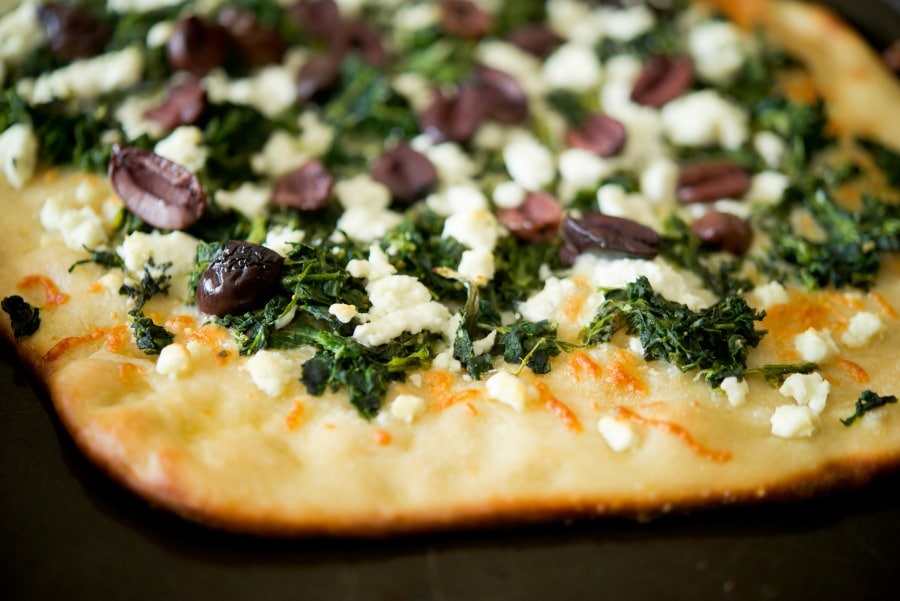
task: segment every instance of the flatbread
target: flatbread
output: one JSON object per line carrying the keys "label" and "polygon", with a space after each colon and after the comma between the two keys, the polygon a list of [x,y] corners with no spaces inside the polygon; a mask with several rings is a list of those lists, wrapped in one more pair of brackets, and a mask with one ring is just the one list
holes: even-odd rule
{"label": "flatbread", "polygon": [[[20,295],[40,310],[41,324],[34,334],[14,338],[8,319],[0,320],[0,330],[47,388],[60,417],[80,449],[119,482],[152,503],[199,522],[231,530],[278,536],[322,535],[380,535],[478,525],[603,515],[651,516],[674,510],[811,495],[841,485],[857,485],[900,463],[900,408],[889,405],[866,413],[850,426],[843,425],[864,388],[885,396],[897,392],[900,339],[900,259],[885,252],[876,285],[870,290],[807,290],[796,284],[788,286],[788,301],[770,304],[760,327],[770,332],[748,358],[751,366],[798,361],[794,338],[808,329],[829,330],[837,348],[816,370],[831,387],[824,409],[813,418],[814,434],[787,438],[772,434],[772,417],[778,407],[797,404],[759,377],[747,377],[749,389],[744,403],[663,361],[645,361],[631,339],[618,333],[612,342],[569,350],[552,359],[552,370],[543,376],[496,359],[495,370],[511,374],[524,394],[505,388],[498,393],[472,378],[451,365],[422,369],[390,387],[379,417],[365,420],[349,402],[344,389],[311,395],[295,372],[273,396],[253,381],[250,357],[240,355],[231,334],[174,293],[152,298],[143,311],[171,331],[188,358],[165,370],[137,347],[128,324],[129,300],[119,293],[122,271],[88,263],[69,269],[87,253],[67,247],[62,233],[41,225],[48,197],[72,199],[102,215],[116,212],[120,204],[105,176],[43,166],[21,191],[0,181],[0,197],[7,208],[0,230],[0,296]],[[900,123],[889,109],[900,105],[900,86],[881,69],[875,56],[841,20],[816,7],[791,3],[724,2],[744,22],[758,22],[809,66],[843,132],[859,133],[900,149]],[[862,311],[877,317],[881,329],[858,347],[842,342],[852,318]],[[576,280],[561,312],[576,315],[596,291]],[[402,394],[423,400],[422,411],[393,411],[392,402]],[[278,350],[299,370],[315,349]],[[577,339],[578,324],[560,322],[560,337]]]}

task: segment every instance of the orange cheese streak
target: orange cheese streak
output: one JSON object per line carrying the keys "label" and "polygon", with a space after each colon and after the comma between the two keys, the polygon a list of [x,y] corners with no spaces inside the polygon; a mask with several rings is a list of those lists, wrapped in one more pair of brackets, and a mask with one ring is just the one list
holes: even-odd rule
{"label": "orange cheese streak", "polygon": [[601,374],[601,368],[585,351],[575,351],[569,355],[568,363],[575,379],[580,380],[583,374],[587,375],[590,379],[598,379]]}
{"label": "orange cheese streak", "polygon": [[285,424],[288,430],[292,431],[296,430],[306,408],[300,400],[294,402],[293,406],[285,418]]}
{"label": "orange cheese streak", "polygon": [[61,305],[67,302],[70,298],[68,294],[61,292],[53,281],[49,277],[36,274],[24,276],[16,285],[20,289],[27,289],[39,286],[43,288],[45,295],[45,301],[44,308],[53,308]]}
{"label": "orange cheese streak", "polygon": [[677,424],[667,421],[644,417],[622,406],[616,406],[613,411],[616,417],[624,418],[641,425],[658,429],[679,439],[692,451],[699,456],[712,461],[721,463],[729,461],[733,456],[729,451],[709,449],[696,441],[685,428]]}
{"label": "orange cheese streak", "polygon": [[543,382],[535,380],[533,384],[537,389],[546,409],[559,419],[572,433],[579,433],[583,431],[582,424],[574,412],[564,403],[554,396],[547,385]]}
{"label": "orange cheese streak", "polygon": [[855,362],[842,358],[836,358],[835,363],[845,371],[856,383],[865,383],[870,380],[870,376],[864,368]]}
{"label": "orange cheese streak", "polygon": [[648,392],[646,384],[635,371],[633,367],[634,360],[633,355],[623,349],[617,349],[617,359],[612,361],[607,365],[604,380],[619,390],[624,390],[636,395],[644,396]]}
{"label": "orange cheese streak", "polygon": [[131,335],[127,327],[123,325],[119,325],[106,329],[105,334],[106,339],[105,344],[106,349],[112,353],[119,353],[127,342],[131,340]]}
{"label": "orange cheese streak", "polygon": [[890,317],[895,319],[898,317],[898,313],[882,294],[876,291],[869,292],[871,298],[875,301],[883,312]]}
{"label": "orange cheese streak", "polygon": [[373,435],[375,443],[380,446],[385,446],[390,444],[392,440],[390,433],[384,430],[378,429],[373,432]]}
{"label": "orange cheese streak", "polygon": [[144,374],[146,372],[142,367],[132,363],[123,363],[119,365],[118,371],[119,373],[119,378],[122,383],[127,385],[133,383],[135,379]]}
{"label": "orange cheese streak", "polygon": [[97,329],[81,336],[76,336],[63,338],[47,351],[43,357],[43,361],[48,362],[54,361],[62,356],[72,349],[86,343],[98,340],[106,335],[107,331],[103,329]]}
{"label": "orange cheese streak", "polygon": [[473,400],[481,395],[480,391],[475,389],[465,389],[454,392],[451,389],[454,380],[450,373],[442,370],[430,370],[423,375],[423,383],[428,393],[429,397],[436,400],[438,409],[442,410],[461,402],[466,402]]}

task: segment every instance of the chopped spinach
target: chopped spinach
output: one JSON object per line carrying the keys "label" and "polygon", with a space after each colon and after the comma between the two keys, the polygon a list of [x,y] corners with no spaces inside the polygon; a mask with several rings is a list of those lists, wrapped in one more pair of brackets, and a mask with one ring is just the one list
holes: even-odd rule
{"label": "chopped spinach", "polygon": [[866,390],[861,393],[855,404],[855,410],[854,414],[846,418],[839,420],[846,426],[850,426],[859,418],[860,418],[866,413],[879,407],[889,404],[897,403],[898,400],[896,396],[892,395],[881,396],[870,390]]}
{"label": "chopped spinach", "polygon": [[78,266],[83,264],[92,263],[99,265],[108,269],[115,268],[124,268],[124,262],[115,252],[99,249],[93,249],[85,248],[86,251],[90,253],[90,258],[77,261],[69,267],[68,272],[70,273]]}
{"label": "chopped spinach", "polygon": [[132,311],[128,313],[132,316],[132,328],[137,347],[142,350],[148,355],[158,355],[164,347],[172,343],[174,339],[174,335],[163,327],[157,324],[150,318],[145,315],[140,311]]}
{"label": "chopped spinach", "polygon": [[880,169],[884,175],[888,184],[894,188],[900,190],[900,153],[876,142],[872,140],[860,139],[856,142],[865,149],[871,156],[875,163]]}
{"label": "chopped spinach", "polygon": [[16,295],[3,298],[0,302],[0,308],[9,315],[14,336],[16,339],[34,334],[39,328],[41,322],[39,309],[32,306],[20,296]]}
{"label": "chopped spinach", "polygon": [[514,309],[517,303],[525,300],[534,292],[543,287],[545,278],[542,274],[549,270],[554,270],[560,268],[559,257],[560,239],[544,243],[524,243],[512,236],[503,236],[498,241],[494,251],[495,275],[486,293],[488,300],[501,311]]}
{"label": "chopped spinach", "polygon": [[780,386],[788,376],[795,373],[806,374],[813,372],[819,367],[816,363],[808,362],[796,364],[769,364],[758,367],[745,369],[743,375],[761,375],[771,386]]}
{"label": "chopped spinach", "polygon": [[131,325],[137,345],[145,354],[152,355],[159,354],[162,349],[173,341],[174,335],[163,327],[155,323],[143,313],[143,306],[156,294],[167,295],[172,277],[166,273],[171,264],[167,263],[157,266],[151,257],[144,267],[144,272],[138,284],[125,283],[120,287],[119,294],[129,297],[134,305],[128,313],[132,318]]}
{"label": "chopped spinach", "polygon": [[397,43],[401,50],[396,66],[396,71],[400,73],[413,73],[421,76],[437,85],[446,85],[459,83],[469,77],[474,69],[476,41],[459,38],[452,38],[445,35],[440,27],[432,26],[398,34]]}
{"label": "chopped spinach", "polygon": [[757,346],[765,332],[755,329],[754,323],[764,318],[764,313],[756,312],[740,296],[726,296],[704,310],[694,311],[685,305],[667,299],[654,290],[646,277],[642,276],[622,289],[608,290],[604,301],[590,325],[581,335],[585,344],[595,344],[609,341],[615,332],[624,328],[626,333],[639,336],[646,360],[662,360],[677,366],[683,371],[698,369],[702,377],[715,388],[728,376],[741,376],[747,368],[746,361],[750,348]]}
{"label": "chopped spinach", "polygon": [[793,176],[802,176],[807,170],[807,166],[814,156],[832,144],[835,139],[826,132],[827,117],[824,103],[820,100],[812,104],[796,102],[783,97],[776,97],[763,100],[753,107],[753,117],[754,129],[773,131],[783,138],[787,145],[782,165],[787,174]]}

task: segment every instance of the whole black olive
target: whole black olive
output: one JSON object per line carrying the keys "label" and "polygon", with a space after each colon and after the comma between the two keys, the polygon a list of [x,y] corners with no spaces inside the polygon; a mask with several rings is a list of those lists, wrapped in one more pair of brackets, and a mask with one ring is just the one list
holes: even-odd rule
{"label": "whole black olive", "polygon": [[223,250],[201,275],[196,292],[197,307],[204,313],[220,316],[243,313],[262,305],[271,297],[274,287],[281,277],[284,259],[279,254],[263,246],[249,242],[232,240],[228,242]]}

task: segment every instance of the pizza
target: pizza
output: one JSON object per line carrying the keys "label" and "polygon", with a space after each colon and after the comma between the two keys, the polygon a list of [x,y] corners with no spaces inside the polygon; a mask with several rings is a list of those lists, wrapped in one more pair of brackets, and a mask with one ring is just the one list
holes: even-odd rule
{"label": "pizza", "polygon": [[602,515],[647,516],[701,507],[803,497],[838,486],[857,485],[900,465],[900,408],[896,405],[900,340],[900,85],[876,54],[839,18],[819,6],[789,2],[637,2],[447,0],[111,1],[20,3],[0,15],[0,196],[5,210],[0,229],[0,331],[48,390],[56,411],[81,451],[116,480],[153,504],[214,527],[274,536],[373,535]]}

